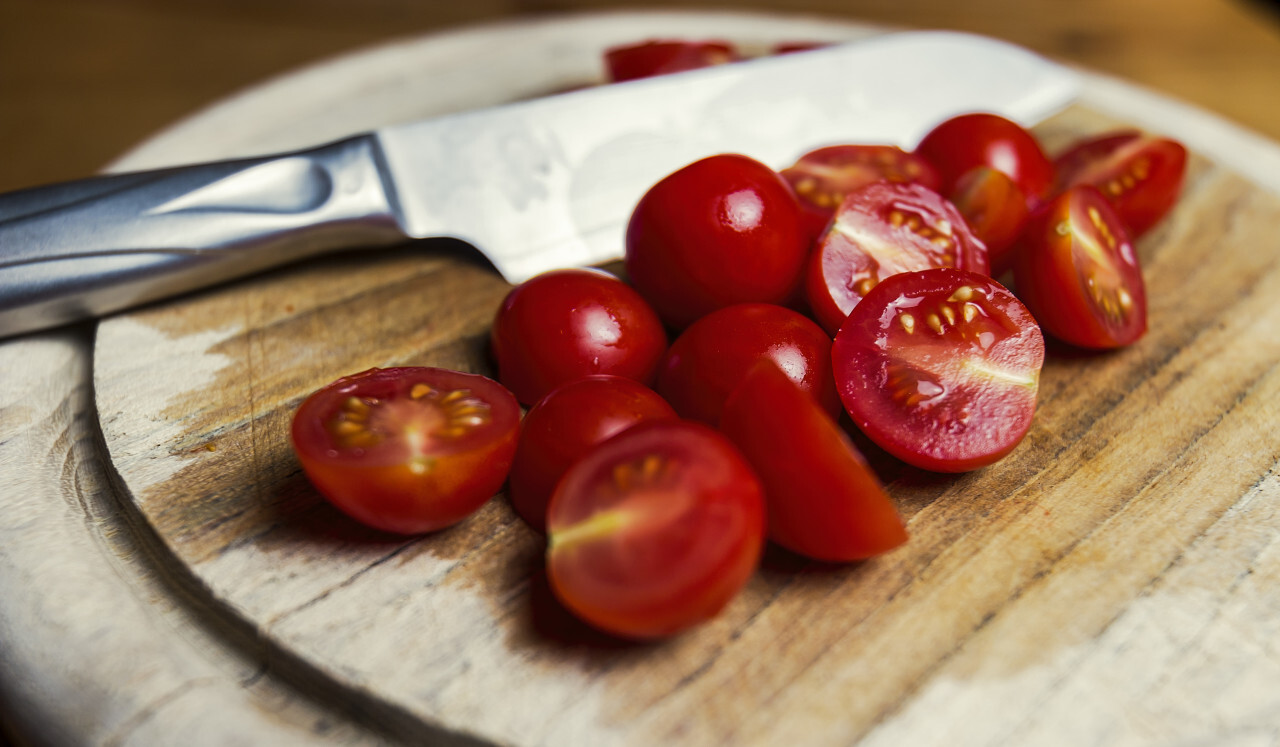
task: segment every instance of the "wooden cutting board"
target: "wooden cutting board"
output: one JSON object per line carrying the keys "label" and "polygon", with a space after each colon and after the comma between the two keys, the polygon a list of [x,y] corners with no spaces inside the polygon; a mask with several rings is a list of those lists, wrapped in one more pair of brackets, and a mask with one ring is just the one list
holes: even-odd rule
{"label": "wooden cutting board", "polygon": [[[339,376],[375,366],[431,365],[492,373],[485,355],[488,324],[508,286],[478,258],[445,241],[336,255],[103,321],[93,348],[94,395],[102,436],[125,508],[172,587],[223,633],[226,645],[260,647],[272,671],[328,707],[393,739],[530,744],[1100,744],[1280,740],[1280,477],[1280,195],[1240,172],[1275,164],[1276,149],[1214,119],[1113,81],[1089,75],[1081,102],[1037,128],[1051,150],[1078,136],[1130,123],[1183,138],[1194,151],[1184,195],[1174,213],[1138,245],[1150,296],[1151,331],[1132,348],[1100,355],[1050,347],[1035,424],[1023,444],[995,466],[960,476],[935,475],[903,466],[861,442],[910,525],[911,543],[886,556],[860,564],[825,567],[773,552],[741,596],[714,622],[664,643],[631,646],[591,633],[553,603],[541,571],[542,542],[499,497],[454,529],[417,539],[366,531],[328,507],[303,477],[287,443],[290,417],[303,396]],[[490,74],[494,91],[523,95],[591,81],[600,46],[655,32],[618,16],[524,30]],[[852,38],[872,29],[744,17],[727,33],[754,45],[781,38]],[[340,96],[354,130],[379,116],[380,81],[349,78],[335,65],[314,100]],[[309,106],[251,97],[226,108],[262,106],[264,137],[211,144],[211,155],[274,149],[284,122]],[[478,37],[436,59],[442,70],[504,46]],[[177,130],[126,165],[173,157],[188,130]],[[435,100],[432,107],[473,106],[474,86],[460,86],[456,101]],[[521,55],[561,61],[533,74]]]}

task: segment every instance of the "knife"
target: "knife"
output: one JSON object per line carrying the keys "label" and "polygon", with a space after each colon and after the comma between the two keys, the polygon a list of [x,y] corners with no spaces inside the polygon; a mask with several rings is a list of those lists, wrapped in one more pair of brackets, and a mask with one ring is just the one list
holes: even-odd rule
{"label": "knife", "polygon": [[427,237],[453,237],[477,247],[509,282],[516,283],[547,269],[595,264],[621,257],[626,220],[645,190],[665,175],[703,156],[737,151],[781,169],[809,149],[832,143],[888,143],[910,148],[935,124],[958,113],[989,110],[1029,126],[1070,103],[1080,86],[1076,74],[1017,46],[979,36],[943,30],[891,33],[842,45],[604,86],[384,128],[299,152],[91,178],[0,195],[0,338],[107,314],[337,249],[384,246]]}

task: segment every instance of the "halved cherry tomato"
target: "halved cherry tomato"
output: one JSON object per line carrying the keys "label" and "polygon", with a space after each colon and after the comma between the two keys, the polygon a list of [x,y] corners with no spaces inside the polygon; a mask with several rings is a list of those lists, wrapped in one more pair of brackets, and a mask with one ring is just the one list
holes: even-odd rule
{"label": "halved cherry tomato", "polygon": [[606,50],[604,56],[608,81],[617,82],[684,71],[736,61],[741,58],[733,45],[726,41],[716,40],[697,41],[681,40],[651,40],[640,43],[615,46]]}
{"label": "halved cherry tomato", "polygon": [[1107,200],[1092,186],[1074,186],[1032,215],[1014,262],[1014,282],[1020,296],[1047,332],[1064,341],[1081,347],[1104,349],[1128,345],[1141,337],[1146,329],[1146,294],[1137,255],[1119,218]]}
{"label": "halved cherry tomato", "polygon": [[532,405],[556,387],[583,376],[599,374],[625,376],[650,385],[667,344],[666,332],[654,311],[635,290],[611,274],[591,269],[568,269],[545,272],[511,289],[496,315],[491,334],[491,347],[499,372],[499,379],[523,404]]}
{"label": "halved cherry tomato", "polygon": [[1030,428],[1045,349],[1041,331],[1027,309],[1004,287],[985,275],[946,268],[892,275],[877,286],[855,308],[834,341],[833,364],[842,401],[854,421],[876,444],[905,462],[931,471],[956,472],[975,469],[992,463],[1012,450]]}
{"label": "halved cherry tomato", "polygon": [[924,158],[891,145],[835,145],[817,149],[804,154],[791,166],[780,172],[796,193],[812,236],[816,238],[822,235],[835,211],[849,192],[876,181],[886,181],[921,184],[936,191],[940,185],[940,178],[935,168]]}
{"label": "halved cherry tomato", "polygon": [[962,175],[956,183],[949,198],[965,219],[968,226],[987,248],[991,276],[997,277],[1011,267],[1013,248],[1028,218],[1028,211],[1026,198],[1013,180],[1003,173],[986,166],[979,166]]}
{"label": "halved cherry tomato", "polygon": [[904,543],[909,538],[896,508],[850,439],[822,409],[769,359],[755,365],[727,401],[719,428],[740,448],[754,468],[765,489],[769,538],[791,551],[822,561],[844,562],[877,556]]}
{"label": "halved cherry tomato", "polygon": [[668,324],[679,329],[715,309],[743,302],[785,303],[798,285],[810,243],[801,228],[799,206],[783,178],[762,163],[741,155],[723,154],[695,162],[662,179],[643,196],[631,216],[626,235],[625,262],[628,279]]}
{"label": "halved cherry tomato", "polygon": [[961,176],[977,166],[988,166],[1011,177],[1029,201],[1032,207],[1048,196],[1054,182],[1054,166],[1044,152],[1035,136],[1015,122],[990,113],[971,113],[949,119],[939,124],[922,139],[915,151],[931,162],[941,173],[943,194],[950,194]]}
{"label": "halved cherry tomato", "polygon": [[337,508],[367,525],[390,532],[413,534],[432,531],[455,524],[473,513],[502,487],[516,449],[520,409],[514,397],[498,383],[483,376],[435,368],[406,367],[369,370],[338,380],[312,394],[301,405],[293,417],[291,434],[294,450],[311,483]]}
{"label": "halved cherry tomato", "polygon": [[764,500],[759,480],[736,447],[727,438],[707,426],[687,421],[639,423],[597,446],[569,469],[557,487],[549,508],[547,566],[552,589],[565,606],[588,623],[622,638],[649,639],[672,635],[715,616],[740,590],[757,567],[765,537]]}
{"label": "halved cherry tomato", "polygon": [[554,390],[532,407],[522,421],[519,442],[509,476],[507,495],[517,513],[539,532],[546,532],[546,509],[557,482],[570,465],[589,451],[593,446],[638,423],[653,420],[676,419],[676,413],[666,401],[651,389],[631,379],[615,376],[592,376],[573,381]]}
{"label": "halved cherry tomato", "polygon": [[1096,187],[1113,206],[1132,238],[1141,236],[1169,212],[1178,199],[1183,183],[1187,154],[1184,146],[1172,139],[1140,135],[1127,130],[1077,143],[1056,160],[1059,183],[1064,190],[1075,185],[1090,185]]}
{"label": "halved cherry tomato", "polygon": [[876,284],[897,273],[934,267],[956,267],[986,274],[989,270],[986,247],[972,235],[964,219],[953,205],[937,193],[921,185],[877,182],[851,192],[838,209],[827,231],[819,240],[809,259],[806,280],[806,297],[813,315],[831,335],[838,331],[850,311]]}
{"label": "halved cherry tomato", "polygon": [[738,304],[709,314],[688,327],[672,344],[659,370],[656,388],[681,416],[717,425],[725,401],[750,369],[761,359],[772,359],[799,386],[832,415],[838,414],[840,406],[830,368],[831,338],[812,320],[793,310],[771,304]]}

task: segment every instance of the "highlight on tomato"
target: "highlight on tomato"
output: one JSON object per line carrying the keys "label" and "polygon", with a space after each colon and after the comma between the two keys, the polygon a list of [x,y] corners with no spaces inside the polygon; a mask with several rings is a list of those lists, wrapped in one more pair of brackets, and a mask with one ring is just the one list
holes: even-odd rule
{"label": "highlight on tomato", "polygon": [[835,339],[832,356],[837,385],[845,407],[857,426],[876,444],[902,461],[929,470],[958,473],[986,466],[1005,456],[1021,441],[1031,424],[1045,352],[1042,332],[1027,308],[1007,289],[987,276],[948,267],[892,275],[874,288],[853,311]]}
{"label": "highlight on tomato", "polygon": [[554,594],[574,614],[599,629],[627,639],[652,639],[673,635],[716,616],[743,587],[757,567],[765,539],[765,512],[762,485],[739,450],[723,435],[705,425],[687,420],[637,424],[597,446],[568,470],[557,487],[548,510],[547,574]]}
{"label": "highlight on tomato", "polygon": [[914,151],[937,167],[942,180],[941,193],[950,194],[961,177],[975,167],[988,166],[1007,175],[1014,181],[1033,207],[1048,196],[1054,185],[1055,174],[1054,165],[1045,153],[1034,135],[1015,122],[992,113],[976,112],[953,117],[937,125],[922,138]]}
{"label": "highlight on tomato", "polygon": [[1137,239],[1163,218],[1176,203],[1183,185],[1187,157],[1186,148],[1176,141],[1167,138],[1143,135],[1135,131],[1126,130],[1114,133],[1107,133],[1077,142],[1055,160],[1060,190],[1064,190],[1077,185],[1089,185],[1097,188],[1112,206],[1131,237]]}
{"label": "highlight on tomato", "polygon": [[479,375],[426,367],[373,369],[339,379],[310,395],[299,407],[292,421],[291,436],[294,452],[311,483],[338,509],[370,527],[401,534],[417,534],[445,528],[467,518],[501,489],[516,450],[520,409],[514,397],[497,382]]}
{"label": "highlight on tomato", "polygon": [[702,68],[742,59],[734,45],[727,41],[719,40],[677,40],[655,39],[633,44],[618,45],[607,49],[604,54],[607,81],[618,82]]}

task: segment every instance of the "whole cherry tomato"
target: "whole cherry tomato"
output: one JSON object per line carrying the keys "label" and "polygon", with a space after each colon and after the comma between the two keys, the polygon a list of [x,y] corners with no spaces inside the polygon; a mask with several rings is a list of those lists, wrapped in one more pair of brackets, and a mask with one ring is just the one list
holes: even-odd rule
{"label": "whole cherry tomato", "polygon": [[1100,136],[1077,143],[1056,159],[1060,187],[1065,190],[1074,185],[1089,185],[1097,188],[1111,204],[1133,239],[1140,237],[1171,210],[1181,191],[1184,178],[1187,155],[1185,147],[1172,139],[1141,135],[1130,130]]}
{"label": "whole cherry tomato", "polygon": [[1045,154],[1035,136],[1013,121],[988,113],[971,113],[949,119],[939,124],[922,139],[914,151],[934,164],[942,177],[942,193],[950,194],[961,176],[977,166],[988,166],[1009,176],[1017,185],[1033,206],[1045,198],[1053,187],[1055,174],[1053,164]]}
{"label": "whole cherry tomato", "polygon": [[666,332],[654,311],[636,291],[614,276],[598,270],[568,269],[546,272],[511,289],[497,313],[491,335],[491,346],[501,381],[526,405],[534,404],[557,386],[587,375],[603,374],[625,376],[649,385],[667,345]]}
{"label": "whole cherry tomato", "polygon": [[370,370],[338,380],[312,394],[299,407],[292,422],[292,443],[299,461],[314,486],[337,508],[367,525],[390,532],[413,534],[441,529],[465,519],[501,489],[516,449],[520,410],[515,398],[496,382],[482,376],[435,368],[406,367]]}
{"label": "whole cherry tomato", "polygon": [[612,83],[684,71],[736,61],[741,57],[730,42],[718,40],[692,41],[685,40],[651,40],[639,43],[615,46],[606,50],[604,56],[607,78]]}
{"label": "whole cherry tomato", "polygon": [[1026,198],[1014,181],[1003,173],[987,166],[978,166],[961,176],[948,197],[963,216],[970,229],[987,248],[991,276],[998,277],[1011,267],[1013,250],[1029,215]]}
{"label": "whole cherry tomato", "polygon": [[713,310],[742,302],[784,303],[797,287],[810,243],[802,228],[797,200],[782,177],[762,163],[741,155],[724,154],[697,161],[662,179],[643,196],[632,214],[626,234],[625,265],[629,281],[649,301],[667,324],[680,329]]}

